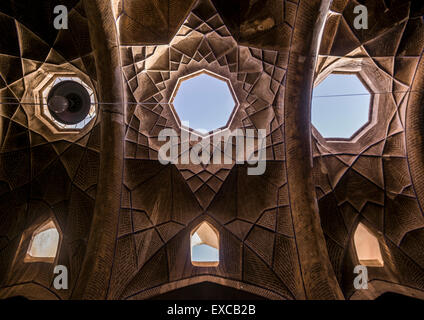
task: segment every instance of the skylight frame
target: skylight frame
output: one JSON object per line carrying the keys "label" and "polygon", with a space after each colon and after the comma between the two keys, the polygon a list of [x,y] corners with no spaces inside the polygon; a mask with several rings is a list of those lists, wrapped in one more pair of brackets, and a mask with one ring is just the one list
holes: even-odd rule
{"label": "skylight frame", "polygon": [[[314,89],[320,85],[328,77],[334,74],[337,75],[344,75],[355,76],[359,79],[361,83],[368,92],[370,96],[369,100],[368,113],[368,120],[360,127],[348,138],[340,137],[324,137],[318,129],[313,124],[311,118],[311,125],[318,134],[328,143],[356,143],[365,132],[373,126],[375,125],[376,121],[375,106],[377,105],[376,96],[375,92],[372,89],[368,82],[369,80],[367,76],[363,73],[361,69],[353,71],[347,71],[342,69],[334,69],[323,77],[318,78],[314,85]],[[311,105],[311,113],[312,111],[312,101],[314,97],[312,94]]]}
{"label": "skylight frame", "polygon": [[[228,129],[233,121],[238,109],[240,105],[239,101],[236,95],[230,80],[227,78],[209,70],[205,69],[202,69],[184,76],[178,78],[177,82],[172,92],[170,100],[170,105],[172,113],[174,117],[177,122],[180,129],[192,134],[196,135],[201,138],[206,138],[223,131]],[[203,74],[208,75],[226,83],[230,93],[234,101],[234,105],[232,110],[225,125],[207,132],[205,133],[200,132],[197,130],[190,127],[184,126],[176,109],[174,103],[174,101],[180,88],[181,84],[185,81],[196,77]]]}
{"label": "skylight frame", "polygon": [[[90,85],[88,83],[87,79],[83,79],[75,74],[67,72],[52,72],[45,77],[34,90],[34,96],[37,103],[35,110],[35,117],[40,120],[55,134],[78,134],[84,131],[88,128],[91,128],[98,117],[99,111],[96,90]],[[86,118],[79,123],[74,125],[66,125],[56,120],[51,116],[47,106],[47,96],[51,89],[57,84],[68,80],[75,81],[83,86],[88,92],[90,96],[90,111]]]}

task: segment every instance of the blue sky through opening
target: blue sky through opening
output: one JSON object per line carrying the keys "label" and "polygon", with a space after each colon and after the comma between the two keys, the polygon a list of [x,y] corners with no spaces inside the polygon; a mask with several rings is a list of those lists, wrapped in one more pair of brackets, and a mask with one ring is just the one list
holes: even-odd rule
{"label": "blue sky through opening", "polygon": [[199,262],[214,262],[219,260],[219,254],[218,249],[217,249],[205,244],[203,244],[199,245],[193,246],[192,251],[192,261]]}
{"label": "blue sky through opening", "polygon": [[221,127],[225,126],[235,106],[235,102],[229,89],[227,83],[214,77],[204,74],[200,75],[187,80],[183,81],[180,86],[173,102],[174,107],[177,112],[181,122],[189,122],[189,126],[193,129],[205,133]]}
{"label": "blue sky through opening", "polygon": [[[369,120],[370,95],[369,92],[356,75],[331,74],[313,90],[312,111],[312,123],[324,138],[349,138]],[[339,95],[350,95],[339,97],[320,97],[318,96],[329,96]]]}

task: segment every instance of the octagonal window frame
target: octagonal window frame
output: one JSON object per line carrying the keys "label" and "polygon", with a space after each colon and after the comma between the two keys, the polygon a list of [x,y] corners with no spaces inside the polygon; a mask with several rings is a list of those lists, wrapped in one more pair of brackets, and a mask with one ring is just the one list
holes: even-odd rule
{"label": "octagonal window frame", "polygon": [[[77,75],[68,73],[54,73],[48,75],[35,90],[35,95],[38,102],[35,113],[36,117],[49,127],[53,133],[73,134],[77,134],[79,133],[88,127],[94,122],[98,115],[97,98],[95,90]],[[90,109],[89,113],[85,119],[77,124],[71,125],[64,124],[53,118],[48,109],[47,102],[47,98],[50,91],[56,84],[69,80],[74,81],[82,85],[88,92],[90,96]]]}
{"label": "octagonal window frame", "polygon": [[[177,122],[180,129],[190,133],[198,136],[203,139],[226,130],[230,127],[239,108],[240,104],[231,82],[228,78],[211,71],[207,69],[201,69],[201,70],[194,72],[184,76],[179,77],[171,95],[170,104],[171,110],[174,117]],[[190,127],[185,126],[181,120],[175,107],[174,102],[179,90],[182,83],[187,80],[192,79],[203,74],[210,76],[226,83],[230,93],[234,101],[234,105],[232,110],[225,125],[220,127],[204,133]]]}
{"label": "octagonal window frame", "polygon": [[[355,131],[351,136],[347,138],[343,137],[324,137],[318,129],[312,122],[312,116],[311,119],[311,125],[315,131],[323,139],[328,143],[356,143],[369,129],[375,125],[377,121],[376,106],[376,95],[368,81],[370,81],[366,75],[361,69],[353,71],[350,71],[348,67],[346,71],[343,67],[340,67],[325,74],[325,75],[316,79],[313,90],[326,80],[329,76],[334,75],[343,75],[356,76],[364,87],[369,93],[368,120]],[[312,115],[313,96],[312,92],[311,107],[311,113]]]}

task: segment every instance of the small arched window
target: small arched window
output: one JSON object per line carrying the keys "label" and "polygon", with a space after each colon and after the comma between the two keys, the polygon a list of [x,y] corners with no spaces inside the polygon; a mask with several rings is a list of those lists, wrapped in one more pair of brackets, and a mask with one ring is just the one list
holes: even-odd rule
{"label": "small arched window", "polygon": [[202,222],[199,226],[194,229],[191,235],[191,261],[194,266],[209,267],[216,267],[219,263],[219,235],[215,228],[206,222]]}
{"label": "small arched window", "polygon": [[356,250],[357,255],[361,265],[373,267],[384,267],[384,262],[382,256],[379,242],[376,236],[369,231],[362,223],[359,223],[354,235],[354,242]]}
{"label": "small arched window", "polygon": [[27,262],[44,262],[53,263],[55,259],[58,249],[60,236],[58,231],[54,222],[50,219],[36,230],[33,234],[24,261]]}

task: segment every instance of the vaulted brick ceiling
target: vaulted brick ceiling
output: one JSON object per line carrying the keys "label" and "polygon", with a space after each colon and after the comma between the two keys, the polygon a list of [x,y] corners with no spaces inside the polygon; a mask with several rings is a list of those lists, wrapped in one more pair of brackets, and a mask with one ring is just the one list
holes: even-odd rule
{"label": "vaulted brick ceiling", "polygon": [[[421,183],[424,162],[420,156],[423,126],[416,128],[416,118],[423,120],[416,101],[423,103],[423,94],[408,92],[423,80],[424,7],[421,1],[370,1],[334,0],[328,13],[314,70],[302,70],[310,85],[294,86],[294,72],[307,58],[314,37],[299,33],[309,14],[318,16],[320,1],[247,1],[231,0],[169,1],[164,6],[158,1],[112,1],[119,46],[119,69],[125,93],[124,130],[121,180],[113,189],[120,190],[119,208],[112,241],[110,276],[106,298],[123,299],[149,298],[174,289],[206,281],[237,288],[271,299],[335,298],[326,289],[317,287],[310,293],[305,279],[300,238],[296,236],[298,226],[296,183],[289,176],[293,166],[287,159],[293,155],[292,141],[287,135],[310,124],[293,121],[290,112],[296,105],[291,97],[311,97],[311,84],[332,72],[357,67],[372,87],[374,123],[353,141],[327,141],[313,127],[308,138],[313,146],[309,154],[313,166],[297,168],[306,174],[295,178],[310,184],[312,199],[316,199],[329,262],[344,298],[374,298],[387,290],[424,296],[424,187]],[[36,90],[49,74],[75,75],[92,87],[101,103],[102,79],[97,79],[94,45],[90,40],[90,29],[83,1],[65,1],[69,11],[69,30],[56,31],[51,25],[53,9],[60,1],[45,1],[39,6],[30,6],[31,1],[9,0],[0,4],[0,87],[0,190],[0,297],[23,295],[31,298],[66,299],[79,296],[78,279],[84,271],[98,202],[109,195],[97,193],[102,159],[111,155],[101,147],[105,135],[104,112],[77,133],[54,131],[35,115],[39,104]],[[181,132],[169,103],[179,78],[204,69],[211,71],[229,80],[239,103],[229,129],[265,128],[267,133],[267,170],[263,176],[247,176],[247,165],[233,163],[224,165],[163,165],[158,162],[159,130],[169,128]],[[51,286],[53,273],[50,265],[22,263],[33,231],[51,216],[57,221],[63,236],[57,261],[70,269],[70,291],[58,291]],[[353,289],[354,267],[358,262],[353,243],[353,234],[360,221],[382,237],[384,268],[370,270],[372,288],[368,296]],[[216,268],[198,268],[190,263],[190,234],[204,220],[217,228],[220,238],[220,265]],[[360,31],[353,28],[353,8],[360,2],[369,8],[369,29]],[[34,20],[33,9],[41,19]],[[302,146],[308,151],[308,139]]]}

